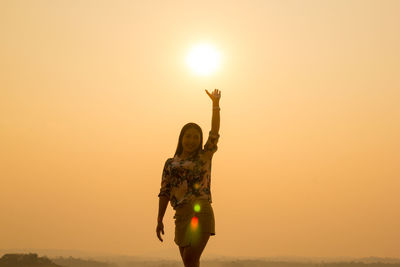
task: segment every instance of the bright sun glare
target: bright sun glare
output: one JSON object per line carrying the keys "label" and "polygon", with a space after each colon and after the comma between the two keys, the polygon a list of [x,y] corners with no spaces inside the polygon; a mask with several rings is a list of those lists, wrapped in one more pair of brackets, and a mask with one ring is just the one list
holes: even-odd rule
{"label": "bright sun glare", "polygon": [[187,57],[187,64],[196,74],[201,75],[208,75],[213,73],[219,68],[220,62],[220,55],[218,51],[212,46],[208,44],[200,44],[193,47],[190,51]]}

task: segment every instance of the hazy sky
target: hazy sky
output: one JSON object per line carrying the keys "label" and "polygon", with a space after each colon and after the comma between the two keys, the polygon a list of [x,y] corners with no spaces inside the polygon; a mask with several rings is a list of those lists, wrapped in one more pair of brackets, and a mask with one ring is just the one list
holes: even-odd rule
{"label": "hazy sky", "polygon": [[[213,205],[216,219],[216,236],[210,239],[204,255],[247,256],[379,256],[400,257],[400,138],[400,1],[337,0],[327,1],[106,1],[0,0],[0,249],[19,248],[43,248],[74,249],[136,255],[162,255],[166,252],[179,257],[178,250],[173,241],[173,209],[169,206],[164,220],[166,233],[164,243],[158,241],[155,232],[161,174],[165,160],[174,155],[181,127],[188,122],[198,122],[206,135],[211,127],[211,102],[204,90],[218,88],[222,91],[219,149],[213,159],[212,182]],[[206,77],[196,76],[184,62],[189,49],[200,42],[209,42],[221,52],[221,66],[218,72]]]}

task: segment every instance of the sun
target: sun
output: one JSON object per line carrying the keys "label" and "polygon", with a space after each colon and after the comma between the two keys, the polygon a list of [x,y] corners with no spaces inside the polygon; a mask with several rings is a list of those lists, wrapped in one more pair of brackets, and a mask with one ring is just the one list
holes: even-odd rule
{"label": "sun", "polygon": [[199,44],[193,47],[189,52],[187,58],[187,64],[196,74],[201,75],[209,75],[215,72],[219,68],[220,64],[220,54],[215,47],[209,44],[203,43],[205,44]]}

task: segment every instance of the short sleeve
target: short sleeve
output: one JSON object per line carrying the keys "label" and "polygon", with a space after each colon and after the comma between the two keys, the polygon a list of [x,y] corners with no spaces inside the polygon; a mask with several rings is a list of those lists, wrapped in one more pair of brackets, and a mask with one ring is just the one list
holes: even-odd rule
{"label": "short sleeve", "polygon": [[163,196],[170,197],[171,186],[170,181],[171,176],[170,165],[171,159],[168,159],[165,163],[162,174],[161,185],[160,191],[158,195],[158,197]]}
{"label": "short sleeve", "polygon": [[204,151],[205,153],[210,155],[211,156],[217,151],[218,147],[217,145],[219,138],[220,135],[219,134],[215,134],[210,131],[209,134],[209,136],[205,145],[204,146]]}

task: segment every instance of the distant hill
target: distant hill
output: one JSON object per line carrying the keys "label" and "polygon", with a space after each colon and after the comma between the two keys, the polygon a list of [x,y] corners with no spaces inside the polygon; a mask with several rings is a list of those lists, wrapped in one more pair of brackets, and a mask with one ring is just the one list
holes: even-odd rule
{"label": "distant hill", "polygon": [[373,263],[353,262],[333,262],[323,263],[325,262],[316,263],[308,262],[310,263],[300,262],[279,262],[260,260],[242,260],[220,261],[215,260],[213,261],[204,261],[204,265],[203,263],[202,266],[207,267],[400,267],[400,263],[387,263],[377,262]]}
{"label": "distant hill", "polygon": [[45,257],[40,257],[35,253],[27,253],[29,254],[17,253],[13,254],[9,253],[10,254],[4,254],[0,259],[0,267],[117,267],[117,265],[112,263],[96,261],[94,260],[87,260],[70,257],[59,257],[51,259]]}
{"label": "distant hill", "polygon": [[[279,262],[260,260],[205,260],[201,262],[201,266],[204,267],[400,267],[400,263],[387,263],[377,262],[373,263],[351,262],[338,262],[324,263],[322,262],[318,263],[292,262]],[[181,261],[161,260],[154,261],[132,261],[119,264],[120,267],[181,267],[182,265]]]}
{"label": "distant hill", "polygon": [[[9,253],[3,255],[0,259],[0,267],[161,267],[182,267],[182,260],[152,259],[142,259],[131,256],[120,256],[101,258],[75,258],[71,256],[65,257],[40,257],[35,253]],[[202,260],[201,267],[400,267],[400,263],[399,259],[389,258],[367,257],[369,258],[326,260],[328,259],[313,260],[304,258],[282,260],[282,259],[236,259],[231,258],[217,259],[208,259]]]}
{"label": "distant hill", "polygon": [[117,267],[118,265],[113,263],[103,262],[92,260],[86,260],[77,258],[69,257],[58,257],[56,258],[52,258],[52,261],[62,266],[69,267]]}
{"label": "distant hill", "polygon": [[30,253],[28,254],[4,254],[0,259],[0,267],[59,267],[61,266],[56,264],[46,257],[38,257],[38,255],[34,253]]}

